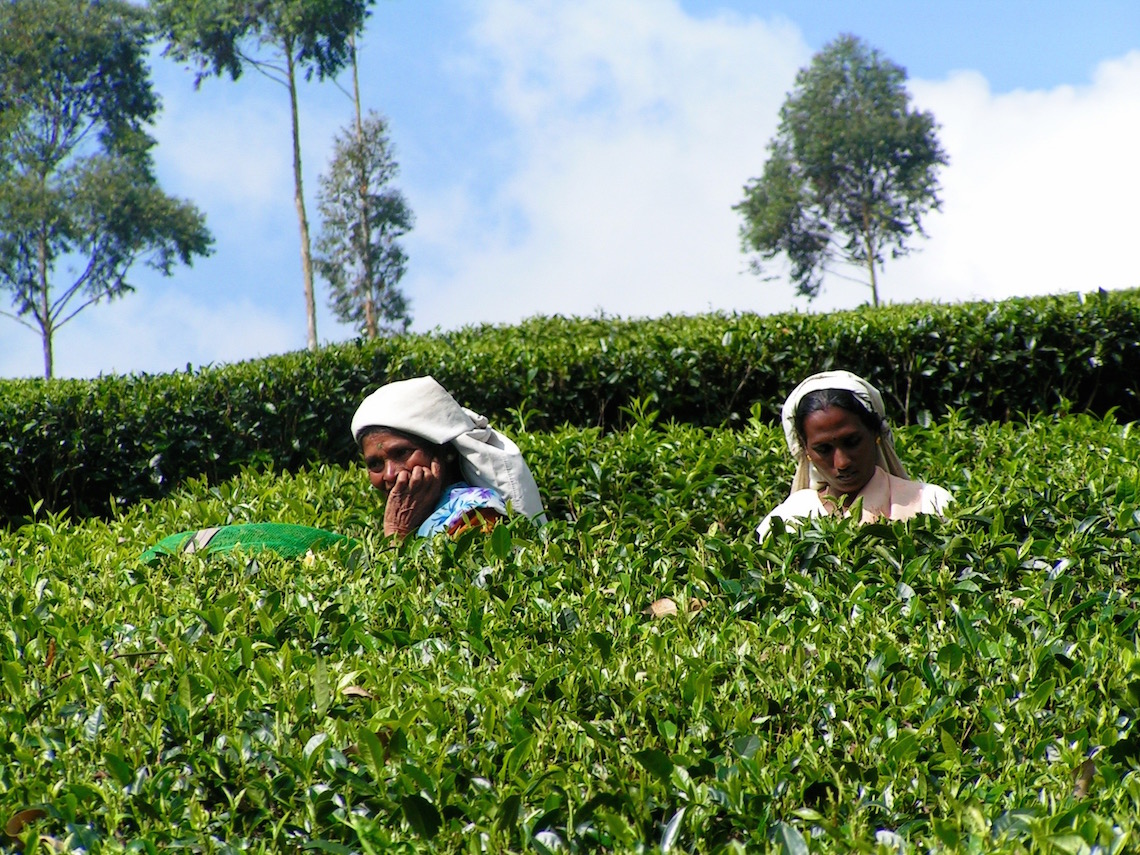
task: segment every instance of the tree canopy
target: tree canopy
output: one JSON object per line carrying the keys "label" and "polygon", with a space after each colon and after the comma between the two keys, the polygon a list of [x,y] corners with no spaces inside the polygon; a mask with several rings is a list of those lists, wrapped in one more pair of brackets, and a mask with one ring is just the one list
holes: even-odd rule
{"label": "tree canopy", "polygon": [[876,269],[884,264],[887,251],[894,258],[910,252],[909,238],[924,234],[920,220],[927,211],[939,208],[937,169],[949,162],[936,136],[937,126],[932,113],[910,109],[905,70],[856,37],[845,34],[824,47],[799,74],[781,110],[777,134],[768,146],[769,156],[761,176],[746,183],[744,199],[734,207],[745,219],[740,231],[744,251],[758,253],[751,264],[755,273],[767,273],[766,263],[782,253],[790,264],[790,275],[798,293],[812,299],[820,293],[825,275],[837,261],[864,268],[874,304],[879,302]]}
{"label": "tree canopy", "polygon": [[284,82],[285,63],[290,62],[303,70],[307,80],[315,73],[321,79],[336,75],[350,60],[353,36],[359,32],[374,0],[212,0],[208,4],[189,0],[156,0],[152,4],[160,26],[169,41],[168,53],[177,59],[196,63],[199,83],[205,76],[228,74],[234,81],[240,77],[247,66],[276,75],[279,82]]}
{"label": "tree canopy", "polygon": [[13,312],[1,312],[42,334],[45,377],[53,375],[53,334],[87,306],[134,290],[125,277],[138,260],[169,276],[175,262],[190,263],[194,256],[210,253],[212,241],[201,213],[190,203],[165,195],[157,184],[149,153],[155,142],[146,131],[160,105],[150,83],[146,54],[151,35],[147,11],[122,0],[14,0],[0,6],[0,194],[0,287],[11,293]]}

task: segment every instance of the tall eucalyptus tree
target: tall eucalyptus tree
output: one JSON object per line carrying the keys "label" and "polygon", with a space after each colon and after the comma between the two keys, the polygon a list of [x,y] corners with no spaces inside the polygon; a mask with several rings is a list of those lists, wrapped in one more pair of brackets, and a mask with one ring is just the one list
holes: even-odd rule
{"label": "tall eucalyptus tree", "polygon": [[310,350],[317,347],[316,315],[310,232],[304,197],[297,88],[299,74],[306,79],[334,77],[350,61],[352,40],[361,31],[373,0],[213,0],[205,3],[194,0],[153,0],[152,5],[168,43],[166,53],[175,59],[193,63],[197,69],[196,86],[206,77],[226,75],[236,81],[248,67],[255,69],[286,88],[290,105],[294,198],[299,223],[301,263],[307,322],[307,343]]}

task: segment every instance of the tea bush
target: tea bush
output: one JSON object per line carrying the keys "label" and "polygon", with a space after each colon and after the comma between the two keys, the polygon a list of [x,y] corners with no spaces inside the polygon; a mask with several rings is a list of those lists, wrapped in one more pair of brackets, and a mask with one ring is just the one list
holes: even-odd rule
{"label": "tea bush", "polygon": [[11,526],[26,517],[32,504],[78,515],[105,514],[144,498],[159,497],[192,476],[219,482],[254,464],[292,471],[321,461],[349,465],[354,455],[346,425],[363,394],[390,380],[432,373],[464,403],[501,421],[521,421],[536,431],[567,425],[621,429],[635,401],[650,402],[663,418],[702,426],[743,425],[758,401],[763,419],[773,419],[791,386],[814,371],[843,366],[862,374],[886,391],[889,413],[897,424],[938,419],[955,409],[975,420],[1006,420],[1020,414],[1063,410],[1101,415],[1113,410],[1124,421],[1140,418],[1140,290],[945,306],[916,304],[822,315],[712,315],[641,320],[536,318],[508,327],[475,326],[454,332],[407,336],[160,376],[102,377],[93,381],[0,381],[0,516]]}
{"label": "tea bush", "polygon": [[[1082,415],[1043,415],[984,423],[957,409],[925,426],[899,429],[899,449],[911,469],[956,494],[949,518],[862,526],[828,518],[757,544],[750,530],[786,492],[793,467],[763,405],[737,429],[667,422],[642,401],[629,408],[623,431],[571,426],[517,435],[547,498],[552,522],[540,529],[518,520],[491,533],[387,546],[377,534],[380,512],[362,471],[324,462],[292,472],[272,461],[227,480],[196,479],[104,519],[77,520],[43,511],[0,540],[0,580],[8,593],[0,621],[0,818],[24,852],[62,846],[86,851],[560,852],[927,851],[1123,852],[1136,849],[1140,785],[1140,652],[1136,644],[1140,478],[1133,425]],[[202,526],[273,520],[316,525],[354,536],[363,548],[290,561],[265,555],[182,556],[143,567],[136,556],[165,533]],[[679,616],[651,622],[641,608],[662,595],[682,604]]]}

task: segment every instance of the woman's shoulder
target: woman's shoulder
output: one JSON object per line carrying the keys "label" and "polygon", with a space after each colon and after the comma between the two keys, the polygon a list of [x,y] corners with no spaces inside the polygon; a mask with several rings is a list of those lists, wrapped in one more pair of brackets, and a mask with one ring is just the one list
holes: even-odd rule
{"label": "woman's shoulder", "polygon": [[826,510],[816,489],[807,488],[792,492],[788,497],[765,516],[756,530],[757,537],[762,540],[769,530],[772,518],[777,517],[787,521],[826,514]]}
{"label": "woman's shoulder", "polygon": [[914,510],[923,514],[942,514],[945,507],[953,501],[952,493],[936,484],[915,480],[909,480],[888,473],[892,504],[911,505]]}
{"label": "woman's shoulder", "polygon": [[421,525],[417,533],[422,537],[450,530],[452,526],[473,511],[489,510],[503,516],[507,514],[506,502],[501,492],[493,487],[474,486],[464,482],[456,482],[445,489],[436,508]]}
{"label": "woman's shoulder", "polygon": [[487,486],[476,486],[463,482],[457,482],[446,488],[439,504],[454,502],[487,502],[489,506],[501,506],[505,513],[505,500],[502,492],[496,488]]}
{"label": "woman's shoulder", "polygon": [[932,483],[921,482],[922,492],[922,500],[924,507],[924,513],[932,513],[941,514],[946,506],[953,502],[953,496],[946,488]]}

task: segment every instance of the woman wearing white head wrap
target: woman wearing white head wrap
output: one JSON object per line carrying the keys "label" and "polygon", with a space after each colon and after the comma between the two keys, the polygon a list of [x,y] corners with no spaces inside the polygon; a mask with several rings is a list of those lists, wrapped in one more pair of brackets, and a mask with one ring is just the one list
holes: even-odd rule
{"label": "woman wearing white head wrap", "polygon": [[486,418],[459,405],[434,378],[427,376],[388,384],[365,398],[352,418],[351,431],[364,456],[372,485],[386,494],[384,533],[402,537],[414,531],[422,537],[443,531],[454,532],[473,523],[488,526],[509,509],[542,523],[546,517],[536,483],[516,444],[489,426]]}
{"label": "woman wearing white head wrap", "polygon": [[787,521],[840,512],[848,516],[856,499],[862,499],[862,523],[878,519],[903,520],[922,514],[940,514],[952,498],[944,488],[910,479],[897,455],[881,395],[875,387],[862,378],[848,371],[830,371],[816,374],[799,384],[782,406],[782,420],[787,446],[798,463],[790,496],[765,517],[756,531],[761,541],[769,530],[771,518],[777,516]]}

